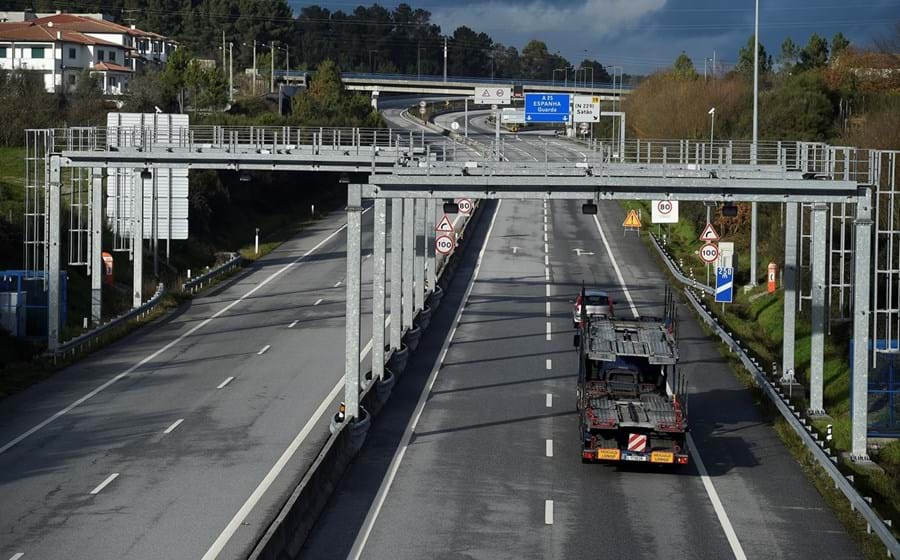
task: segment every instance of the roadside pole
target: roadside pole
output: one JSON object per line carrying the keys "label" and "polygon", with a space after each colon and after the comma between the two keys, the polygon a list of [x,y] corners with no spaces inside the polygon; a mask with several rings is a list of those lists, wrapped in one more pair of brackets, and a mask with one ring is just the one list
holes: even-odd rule
{"label": "roadside pole", "polygon": [[344,398],[347,419],[359,419],[360,365],[360,291],[361,269],[361,195],[362,187],[358,184],[348,184],[347,224],[347,247],[346,260],[347,264],[346,285],[346,318]]}

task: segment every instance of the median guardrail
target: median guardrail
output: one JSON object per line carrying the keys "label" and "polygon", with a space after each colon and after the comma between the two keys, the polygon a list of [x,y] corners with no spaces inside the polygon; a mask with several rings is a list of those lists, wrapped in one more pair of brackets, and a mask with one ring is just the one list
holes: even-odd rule
{"label": "median guardrail", "polygon": [[182,291],[192,295],[212,282],[238,268],[242,263],[242,258],[240,254],[236,253],[231,253],[230,259],[224,263],[216,267],[201,275],[189,280],[183,284]]}
{"label": "median guardrail", "polygon": [[[851,508],[856,511],[866,520],[868,533],[874,532],[884,545],[889,557],[900,558],[900,544],[886,521],[872,507],[867,499],[860,494],[850,481],[840,470],[837,465],[838,461],[826,444],[814,436],[812,427],[801,415],[767,375],[756,359],[750,356],[746,348],[741,345],[740,340],[725,330],[711,310],[694,290],[698,290],[696,283],[676,269],[672,258],[661,247],[657,238],[651,235],[652,243],[660,254],[675,278],[688,286],[684,290],[687,299],[699,316],[719,337],[726,346],[737,356],[744,367],[753,377],[755,384],[764,392],[819,465],[832,480],[836,489],[840,490],[850,504]],[[706,294],[714,292],[709,287],[701,284]]]}
{"label": "median guardrail", "polygon": [[64,357],[68,355],[73,357],[82,351],[88,350],[96,344],[101,337],[133,320],[140,320],[146,318],[161,302],[166,292],[164,285],[159,284],[155,293],[149,300],[140,306],[102,324],[60,345],[55,352],[48,352],[55,360],[60,357]]}

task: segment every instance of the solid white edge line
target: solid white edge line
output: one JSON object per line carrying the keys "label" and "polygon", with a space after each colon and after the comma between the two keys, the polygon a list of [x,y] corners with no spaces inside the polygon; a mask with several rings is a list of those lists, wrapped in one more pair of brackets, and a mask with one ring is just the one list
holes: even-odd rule
{"label": "solid white edge line", "polygon": [[635,318],[639,317],[639,315],[630,293],[624,280],[620,267],[615,259],[610,245],[598,219],[596,213],[593,218],[600,235],[602,241],[609,257],[628,303]]}
{"label": "solid white edge line", "polygon": [[288,327],[288,329],[290,329],[294,327],[298,322],[298,320],[294,320]]}
{"label": "solid white edge line", "polygon": [[230,376],[227,378],[216,387],[216,389],[222,389],[235,379],[235,377],[234,376]]}
{"label": "solid white edge line", "polygon": [[[348,225],[344,224],[305,253],[272,274],[243,295],[162,347],[119,374],[110,379],[64,408],[4,445],[0,449],[1,455],[25,439],[98,394],[116,382],[131,374],[139,368],[157,357],[223,314],[292,267],[302,262],[310,255],[328,242],[345,229]],[[369,211],[372,207],[364,209],[363,213]]]}
{"label": "solid white edge line", "polygon": [[19,552],[15,554],[8,560],[17,560],[21,559],[24,555],[24,553],[23,552]]}
{"label": "solid white edge line", "polygon": [[552,404],[553,396],[550,392],[546,394],[545,403],[545,407],[548,408],[552,408]]}
{"label": "solid white edge line", "polygon": [[257,355],[261,355],[267,352],[271,347],[271,345],[265,345],[263,348],[258,351]]}
{"label": "solid white edge line", "polygon": [[545,506],[544,521],[545,525],[552,525],[554,521],[554,505],[553,500],[545,500]]}
{"label": "solid white edge line", "polygon": [[[429,376],[427,383],[417,403],[415,411],[403,434],[400,444],[393,457],[387,473],[379,487],[375,500],[370,507],[360,530],[348,555],[349,559],[358,560],[367,542],[375,523],[382,508],[415,429],[421,416],[441,367],[439,362],[433,369]],[[497,205],[476,263],[472,276],[454,320],[453,325],[458,326],[466,304],[478,277],[485,253],[490,241],[494,226],[502,205],[502,199]],[[456,326],[444,341],[442,352],[448,349],[456,332]]]}
{"label": "solid white edge line", "polygon": [[552,368],[552,360],[550,359],[546,359],[546,370],[551,370]]}
{"label": "solid white edge line", "polygon": [[176,429],[179,425],[183,423],[184,419],[182,418],[181,418],[172,423],[170,426],[165,429],[163,433],[165,434],[169,434]]}
{"label": "solid white edge line", "polygon": [[119,473],[112,473],[102,482],[90,492],[91,495],[95,495],[102,491],[102,490],[119,476]]}
{"label": "solid white edge line", "polygon": [[[702,482],[715,511],[716,515],[728,541],[736,560],[746,560],[746,556],[738,539],[731,523],[705,467],[689,432],[685,438],[690,454],[694,457]],[[635,318],[639,316],[629,291],[613,253],[596,215],[593,215],[594,219],[601,238],[632,312]]]}
{"label": "solid white edge line", "polygon": [[695,461],[702,482],[712,504],[717,517],[722,527],[736,560],[746,560],[746,556],[722,503],[690,434],[687,434],[686,440],[689,450]]}
{"label": "solid white edge line", "polygon": [[546,439],[545,444],[545,453],[546,457],[553,457],[553,440],[551,439]]}
{"label": "solid white edge line", "polygon": [[[215,560],[241,525],[305,440],[313,428],[319,421],[331,403],[344,388],[344,378],[342,374],[338,381],[294,439],[285,450],[273,466],[203,556],[201,560]],[[372,339],[370,338],[360,355],[360,361],[364,361],[366,357],[372,348]],[[385,327],[390,326],[390,316],[385,320]]]}

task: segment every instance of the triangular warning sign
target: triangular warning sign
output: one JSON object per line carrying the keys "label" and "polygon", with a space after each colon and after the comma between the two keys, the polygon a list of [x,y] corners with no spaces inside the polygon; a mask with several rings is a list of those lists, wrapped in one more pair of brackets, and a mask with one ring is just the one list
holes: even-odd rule
{"label": "triangular warning sign", "polygon": [[711,242],[719,241],[720,237],[712,225],[713,224],[708,223],[699,238],[700,241]]}
{"label": "triangular warning sign", "polygon": [[623,227],[630,228],[641,228],[641,222],[638,216],[636,211],[633,209],[629,211],[629,212],[624,222],[623,223]]}
{"label": "triangular warning sign", "polygon": [[482,97],[488,98],[491,97],[491,94],[489,90],[488,89],[484,89],[482,95]]}
{"label": "triangular warning sign", "polygon": [[446,215],[444,215],[436,227],[434,231],[445,233],[453,233],[454,229],[452,224]]}

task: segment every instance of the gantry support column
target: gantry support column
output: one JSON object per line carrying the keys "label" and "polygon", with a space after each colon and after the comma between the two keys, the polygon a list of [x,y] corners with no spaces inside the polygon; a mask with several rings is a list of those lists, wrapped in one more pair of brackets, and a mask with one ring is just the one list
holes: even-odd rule
{"label": "gantry support column", "polygon": [[132,226],[133,276],[133,308],[137,308],[141,306],[142,302],[142,276],[143,254],[143,190],[144,180],[141,175],[141,171],[136,169],[132,175],[133,179],[132,198],[132,218],[131,222]]}
{"label": "gantry support column", "polygon": [[403,199],[403,265],[402,275],[404,279],[403,284],[402,313],[404,331],[411,328],[413,324],[413,308],[414,288],[413,284],[414,266],[415,240],[414,199]]}
{"label": "gantry support column", "polygon": [[48,351],[55,352],[59,345],[59,328],[61,313],[59,306],[60,302],[60,241],[61,215],[61,164],[59,156],[51,156],[50,161],[49,194],[48,206],[45,210],[48,222],[48,238],[47,242],[48,260],[47,280],[48,298]]}
{"label": "gantry support column", "polygon": [[402,276],[403,220],[403,201],[399,199],[391,199],[391,267],[390,280],[391,284],[390,301],[390,313],[391,317],[390,334],[391,349],[397,350],[401,348],[402,329],[403,325],[402,308],[403,280]]}
{"label": "gantry support column", "polygon": [[869,343],[870,301],[870,286],[872,266],[871,255],[872,218],[871,191],[869,187],[861,187],[856,206],[855,233],[853,308],[853,344],[851,410],[851,459],[858,461],[867,461],[867,423],[868,401]]}
{"label": "gantry support column", "polygon": [[782,373],[793,372],[795,365],[795,339],[797,292],[797,267],[798,263],[797,252],[798,203],[788,202],[786,206],[785,231],[785,258],[783,275],[784,289],[783,340]]}
{"label": "gantry support column", "polygon": [[430,294],[435,290],[437,281],[436,274],[436,266],[435,233],[434,229],[437,223],[437,201],[432,198],[427,200],[426,219],[425,218],[426,230],[426,239],[425,243],[427,259],[427,285]]}
{"label": "gantry support column", "polygon": [[102,282],[105,271],[102,260],[103,205],[103,168],[93,168],[92,172],[91,195],[91,242],[90,246],[91,302],[91,313],[93,325],[98,325],[102,319]]}
{"label": "gantry support column", "polygon": [[380,198],[375,200],[373,256],[373,310],[372,315],[373,319],[372,342],[372,376],[374,382],[382,379],[384,370],[385,308],[385,281],[386,272],[385,268],[386,238],[386,199]]}
{"label": "gantry support column", "polygon": [[362,211],[361,184],[348,184],[347,224],[347,239],[346,310],[345,365],[345,394],[344,398],[347,420],[359,418],[360,369],[360,303],[361,297],[360,288],[361,266],[361,215]]}
{"label": "gantry support column", "polygon": [[[426,275],[425,271],[426,263],[426,249],[425,244],[427,225],[424,199],[415,199],[416,234],[415,241],[416,249],[415,253],[416,257],[414,278],[414,285],[415,295],[414,299],[415,305],[415,311],[422,310],[424,306],[425,292],[424,284]],[[421,229],[421,236],[417,233]]]}
{"label": "gantry support column", "polygon": [[809,415],[824,415],[823,393],[824,377],[824,340],[826,316],[825,307],[827,247],[827,204],[814,204],[812,210],[812,237],[811,336],[810,387],[810,394]]}

